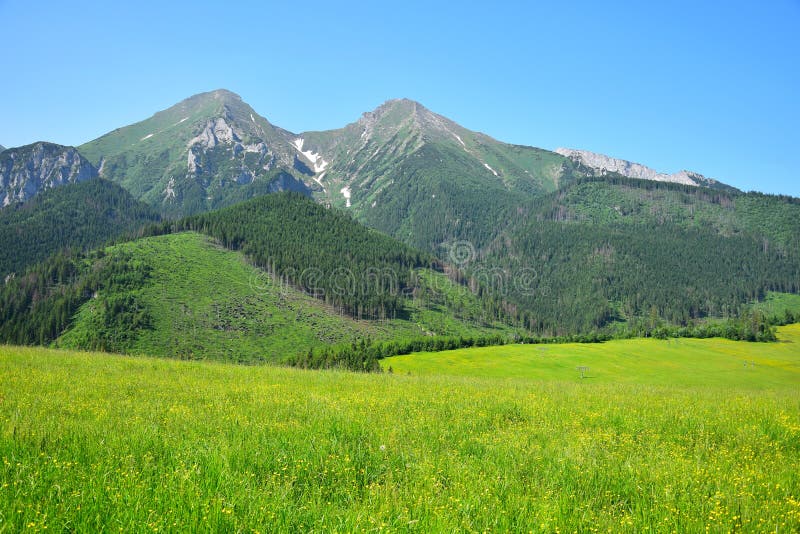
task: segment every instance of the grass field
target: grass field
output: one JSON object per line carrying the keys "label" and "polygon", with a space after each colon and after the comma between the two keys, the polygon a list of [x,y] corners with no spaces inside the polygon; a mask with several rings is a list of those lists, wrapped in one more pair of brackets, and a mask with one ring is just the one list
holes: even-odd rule
{"label": "grass field", "polygon": [[[517,352],[502,359],[487,353],[493,365],[482,363],[481,351],[460,352],[466,372],[478,375],[493,367],[495,377],[435,376],[430,359],[438,356],[444,373],[454,373],[447,353],[391,359],[395,374],[365,375],[130,357],[0,346],[0,532],[37,531],[236,531],[593,532],[791,532],[800,530],[800,403],[798,326],[779,329],[783,343],[756,345],[681,341],[679,346],[636,341],[585,347],[549,345],[541,356],[536,346],[493,348]],[[575,364],[589,365],[591,379],[577,379]],[[659,346],[664,351],[646,357],[642,352]],[[743,359],[757,362],[745,370]],[[675,366],[657,361],[660,354]]]}
{"label": "grass field", "polygon": [[[775,343],[748,343],[719,339],[673,339],[667,340],[647,339],[619,340],[598,344],[512,345],[464,349],[434,353],[420,353],[389,358],[382,361],[384,369],[391,367],[397,373],[448,375],[507,378],[511,377],[537,380],[613,384],[629,383],[653,385],[686,386],[714,386],[744,388],[780,388],[794,384],[800,394],[800,323],[779,328],[779,341]],[[588,367],[582,380],[578,367]]]}

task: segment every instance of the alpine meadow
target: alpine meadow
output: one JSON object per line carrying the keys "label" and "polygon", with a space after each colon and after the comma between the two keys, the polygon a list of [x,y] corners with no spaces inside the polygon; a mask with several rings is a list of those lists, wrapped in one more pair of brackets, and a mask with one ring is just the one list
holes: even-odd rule
{"label": "alpine meadow", "polygon": [[766,9],[750,6],[570,4],[421,5],[238,2],[234,9],[205,2],[30,6],[0,1],[6,43],[0,145],[0,532],[258,532],[800,533],[800,211],[795,150],[798,145],[797,7],[780,1]]}

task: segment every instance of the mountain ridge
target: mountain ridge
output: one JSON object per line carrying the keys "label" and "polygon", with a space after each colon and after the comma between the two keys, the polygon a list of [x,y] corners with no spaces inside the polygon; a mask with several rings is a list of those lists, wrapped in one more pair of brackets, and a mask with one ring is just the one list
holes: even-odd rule
{"label": "mountain ridge", "polygon": [[553,151],[594,170],[600,175],[610,172],[617,173],[626,177],[647,180],[676,183],[695,186],[722,189],[736,189],[731,186],[692,171],[684,170],[670,174],[662,173],[642,164],[581,149],[557,148]]}
{"label": "mountain ridge", "polygon": [[[272,190],[299,190],[331,205],[352,209],[361,221],[384,218],[381,203],[395,203],[391,189],[398,189],[398,180],[436,175],[444,188],[461,188],[461,182],[486,189],[488,195],[520,194],[528,196],[551,192],[573,178],[613,171],[627,176],[624,168],[601,168],[576,156],[577,152],[554,151],[501,142],[485,134],[472,131],[410,99],[392,98],[339,129],[295,133],[272,124],[236,94],[223,88],[194,95],[142,121],[114,130],[78,148],[99,169],[100,175],[122,184],[138,198],[160,208],[166,215],[187,215],[231,204],[231,198],[244,198]],[[725,185],[688,171],[672,178],[640,166],[650,178],[714,187]],[[392,228],[389,233],[401,232],[401,228]]]}

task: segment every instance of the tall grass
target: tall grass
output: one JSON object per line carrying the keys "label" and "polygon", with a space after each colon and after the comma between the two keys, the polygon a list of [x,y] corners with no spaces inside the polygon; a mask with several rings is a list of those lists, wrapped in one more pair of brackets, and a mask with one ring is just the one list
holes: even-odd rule
{"label": "tall grass", "polygon": [[162,360],[5,347],[0,352],[0,531],[336,531],[408,531],[661,532],[796,531],[800,526],[800,397],[793,381],[765,392],[725,387],[685,387],[579,381],[534,381],[526,379],[353,374]]}

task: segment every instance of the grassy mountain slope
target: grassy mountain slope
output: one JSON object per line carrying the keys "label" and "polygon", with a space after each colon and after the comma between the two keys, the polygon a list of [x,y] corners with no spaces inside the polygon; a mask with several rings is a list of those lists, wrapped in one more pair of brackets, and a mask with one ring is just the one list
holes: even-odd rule
{"label": "grassy mountain slope", "polygon": [[[378,321],[355,320],[341,311],[255,267],[240,253],[227,250],[205,236],[190,231],[122,243],[80,260],[77,268],[58,284],[49,282],[51,294],[40,294],[40,311],[53,309],[66,300],[64,294],[73,293],[73,307],[63,315],[65,320],[53,342],[54,346],[173,357],[255,363],[268,361],[279,362],[314,347],[352,342],[365,337],[385,340],[415,338],[433,333],[470,336],[511,331],[479,326],[458,318],[441,302],[425,299],[424,295],[437,289],[436,295],[458,295],[457,290],[443,275],[422,270],[419,276],[427,277],[429,291],[422,291],[417,299],[408,301],[401,319]],[[22,342],[26,340],[8,336],[15,322],[33,323],[24,303],[0,331],[5,341]],[[5,289],[17,295],[24,294],[24,279]],[[4,311],[9,310],[10,294],[0,293]],[[475,299],[460,294],[468,306],[478,306]],[[35,341],[47,343],[53,338]]]}
{"label": "grassy mountain slope", "polygon": [[[224,246],[242,251],[260,267],[355,317],[381,320],[406,317],[409,299],[434,299],[453,307],[452,311],[471,322],[490,326],[501,317],[486,306],[477,314],[475,302],[465,306],[462,298],[456,296],[458,285],[442,282],[445,266],[432,255],[407,246],[388,236],[359,224],[346,213],[336,209],[328,209],[299,194],[282,193],[258,198],[215,212],[195,216],[163,226],[166,231],[192,230],[205,233],[219,240]],[[444,300],[430,294],[438,291]],[[419,276],[420,270],[431,274]]]}
{"label": "grassy mountain slope", "polygon": [[271,124],[233,93],[222,89],[193,96],[141,122],[118,129],[79,147],[80,152],[98,167],[102,176],[119,183],[136,197],[156,207],[165,214],[175,216],[206,211],[257,195],[280,190],[308,191],[306,187],[296,176],[303,176],[296,168],[296,150],[290,145],[291,134]]}
{"label": "grassy mountain slope", "polygon": [[47,190],[25,203],[12,205],[0,211],[0,279],[11,273],[21,274],[26,267],[42,260],[63,248],[86,249],[93,248],[105,243],[109,240],[158,220],[158,215],[150,207],[133,199],[131,195],[119,186],[102,179],[94,179]]}
{"label": "grassy mountain slope", "polygon": [[[358,339],[403,340],[432,335],[466,336],[513,335],[513,330],[501,322],[502,316],[466,288],[431,267],[439,267],[435,259],[358,224],[345,214],[325,208],[298,194],[280,194],[254,199],[231,208],[162,225],[156,235],[87,254],[58,254],[9,282],[0,291],[0,340],[20,344],[54,344],[66,347],[245,362],[283,361],[313,347],[353,342]],[[202,231],[217,240],[187,230]]]}
{"label": "grassy mountain slope", "polygon": [[343,129],[324,132],[307,132],[300,135],[305,147],[321,155],[329,164],[324,172],[316,177],[325,188],[323,198],[332,204],[351,209],[359,220],[412,244],[431,250],[446,242],[456,239],[470,239],[482,242],[521,201],[537,194],[555,190],[562,180],[569,179],[575,166],[569,159],[544,150],[501,143],[483,134],[470,131],[410,100],[391,100]]}
{"label": "grassy mountain slope", "polygon": [[542,198],[534,208],[536,215],[566,221],[597,224],[618,223],[629,225],[644,224],[672,224],[685,228],[710,229],[721,236],[746,235],[761,236],[778,246],[800,245],[800,200],[787,197],[750,193],[727,192],[686,186],[661,184],[637,180],[602,178],[603,179],[582,179],[573,186],[562,189],[558,194]]}
{"label": "grassy mountain slope", "polygon": [[[140,262],[147,270],[147,279],[138,286],[101,291],[80,308],[68,330],[55,341],[56,346],[75,348],[104,348],[120,352],[243,362],[276,361],[315,345],[354,341],[360,336],[375,335],[378,330],[365,323],[350,320],[311,297],[281,284],[248,263],[242,255],[228,251],[195,232],[155,237],[118,245],[106,251],[109,256],[128,257],[133,262]],[[106,325],[118,326],[110,320],[109,303],[129,300],[149,315],[147,327],[130,329],[127,339],[114,337],[124,332],[124,324],[116,331]]]}

